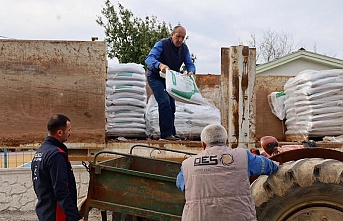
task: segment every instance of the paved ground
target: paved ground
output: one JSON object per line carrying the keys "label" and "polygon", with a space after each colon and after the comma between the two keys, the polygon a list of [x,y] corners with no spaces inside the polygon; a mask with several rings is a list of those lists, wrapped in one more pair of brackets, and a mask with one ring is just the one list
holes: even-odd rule
{"label": "paved ground", "polygon": [[[1,211],[0,214],[0,221],[37,221],[38,219],[36,215],[35,211],[27,211],[23,212],[21,211]],[[96,209],[93,208],[90,212],[89,217],[89,221],[100,221],[101,219],[100,211]],[[112,216],[110,212],[108,212],[108,220],[112,220]]]}

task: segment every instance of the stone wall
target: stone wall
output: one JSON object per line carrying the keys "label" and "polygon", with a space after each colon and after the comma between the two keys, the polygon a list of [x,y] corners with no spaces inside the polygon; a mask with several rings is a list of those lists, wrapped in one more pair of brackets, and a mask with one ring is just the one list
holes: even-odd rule
{"label": "stone wall", "polygon": [[[30,211],[34,210],[37,200],[36,196],[33,189],[31,178],[31,172],[30,168],[14,168],[12,169],[0,169],[0,211]],[[89,174],[83,166],[73,166],[73,169],[77,185],[78,197],[78,204],[87,195],[89,179]]]}

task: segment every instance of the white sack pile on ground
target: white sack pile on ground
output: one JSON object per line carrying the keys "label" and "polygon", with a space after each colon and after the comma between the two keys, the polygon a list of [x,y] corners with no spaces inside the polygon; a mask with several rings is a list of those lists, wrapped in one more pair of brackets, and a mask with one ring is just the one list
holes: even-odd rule
{"label": "white sack pile on ground", "polygon": [[334,69],[332,70],[323,70],[321,71],[309,70],[301,72],[295,77],[288,80],[284,86],[284,90],[286,94],[286,99],[284,103],[286,114],[286,135],[304,135],[312,137],[334,136],[343,134],[343,69]]}
{"label": "white sack pile on ground", "polygon": [[[194,138],[198,139],[203,128],[210,124],[221,124],[221,115],[219,109],[209,102],[205,105],[201,105],[189,104],[176,101],[175,126],[177,134],[181,136],[184,139],[189,139]],[[146,110],[146,115],[147,135],[152,138],[156,138],[160,136],[159,123],[158,105],[153,95],[149,98]]]}
{"label": "white sack pile on ground", "polygon": [[146,136],[145,112],[147,95],[146,94],[146,90],[145,71],[142,65],[131,63],[126,64],[115,64],[108,68],[108,73],[106,85],[106,103],[107,125],[107,131],[111,133],[111,135],[116,136],[135,137]]}

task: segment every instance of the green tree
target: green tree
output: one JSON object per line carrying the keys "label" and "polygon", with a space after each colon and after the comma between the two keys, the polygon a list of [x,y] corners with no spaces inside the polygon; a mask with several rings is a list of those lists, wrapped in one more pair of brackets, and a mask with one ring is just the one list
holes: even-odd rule
{"label": "green tree", "polygon": [[[101,10],[102,16],[97,16],[96,22],[105,29],[105,40],[107,44],[107,50],[109,58],[117,57],[120,63],[129,63],[131,62],[145,65],[145,59],[151,49],[158,40],[168,37],[172,31],[172,27],[170,23],[167,24],[165,21],[161,22],[158,21],[156,16],[146,16],[144,19],[134,16],[130,10],[124,8],[124,6],[118,2],[118,10],[111,4],[110,0],[105,0],[105,7]],[[197,57],[192,54],[192,59],[194,63]]]}
{"label": "green tree", "polygon": [[105,6],[101,12],[104,17],[98,16],[96,21],[99,25],[105,28],[105,40],[107,44],[109,58],[117,57],[120,63],[127,63],[131,62],[143,64],[146,57],[156,41],[169,36],[172,28],[170,24],[166,24],[166,22],[158,22],[156,16],[146,16],[144,20],[134,16],[130,10],[126,9],[118,2],[118,12],[109,0],[105,0]]}

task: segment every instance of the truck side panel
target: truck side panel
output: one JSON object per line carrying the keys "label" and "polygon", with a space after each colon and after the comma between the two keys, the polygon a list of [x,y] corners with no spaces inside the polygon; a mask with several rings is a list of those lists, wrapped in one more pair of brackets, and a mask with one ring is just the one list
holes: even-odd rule
{"label": "truck side panel", "polygon": [[70,118],[72,123],[72,135],[67,142],[79,142],[103,143],[105,139],[105,86],[107,61],[106,60],[106,42],[65,41],[0,40],[0,98],[1,102],[0,109],[0,145],[16,146],[22,144],[42,142],[47,132],[46,126],[47,121],[51,115],[58,113],[64,114]]}

